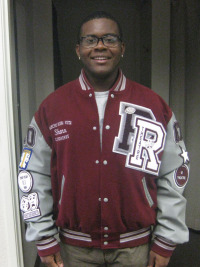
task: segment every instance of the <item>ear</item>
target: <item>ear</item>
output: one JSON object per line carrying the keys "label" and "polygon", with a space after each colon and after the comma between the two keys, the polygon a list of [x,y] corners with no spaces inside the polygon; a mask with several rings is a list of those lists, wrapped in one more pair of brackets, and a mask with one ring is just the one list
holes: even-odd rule
{"label": "ear", "polygon": [[123,41],[121,44],[121,52],[123,56],[125,52],[125,43]]}
{"label": "ear", "polygon": [[78,56],[79,59],[80,57],[80,45],[78,44],[76,44],[76,48],[75,48],[77,56]]}

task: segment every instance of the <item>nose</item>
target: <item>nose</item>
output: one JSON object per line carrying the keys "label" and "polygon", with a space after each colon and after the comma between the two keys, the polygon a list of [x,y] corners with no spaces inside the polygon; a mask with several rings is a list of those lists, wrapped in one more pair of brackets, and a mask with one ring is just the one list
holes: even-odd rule
{"label": "nose", "polygon": [[97,44],[95,48],[96,49],[105,49],[106,47],[104,44],[102,39],[99,39]]}

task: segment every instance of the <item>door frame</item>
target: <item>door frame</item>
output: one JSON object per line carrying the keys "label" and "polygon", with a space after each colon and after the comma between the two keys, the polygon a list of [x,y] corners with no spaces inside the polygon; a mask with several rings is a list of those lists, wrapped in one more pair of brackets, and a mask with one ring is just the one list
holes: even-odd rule
{"label": "door frame", "polygon": [[0,210],[1,232],[1,242],[0,247],[2,255],[0,262],[1,267],[2,266],[24,267],[23,259],[20,218],[19,209],[17,179],[14,177],[17,177],[16,156],[16,143],[15,139],[14,112],[16,112],[13,103],[12,68],[11,56],[11,22],[10,18],[11,10],[10,1],[2,0],[0,2],[0,78],[1,82],[0,97],[0,119],[1,123],[0,140],[0,159],[1,157],[0,166],[1,171],[0,188],[0,203],[1,201]]}

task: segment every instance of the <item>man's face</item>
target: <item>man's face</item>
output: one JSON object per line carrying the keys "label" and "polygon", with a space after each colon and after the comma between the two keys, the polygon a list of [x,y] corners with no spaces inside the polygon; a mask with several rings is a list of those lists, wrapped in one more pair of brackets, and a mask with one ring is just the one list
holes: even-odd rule
{"label": "man's face", "polygon": [[[76,46],[76,52],[79,58],[80,57],[82,62],[84,66],[85,71],[88,76],[96,79],[101,78],[108,77],[117,71],[121,57],[124,53],[125,48],[123,43],[121,42],[115,47],[106,47],[100,39],[97,46],[90,48],[84,47],[81,43]],[[94,19],[87,22],[83,24],[81,31],[81,37],[91,35],[95,36],[100,37],[110,34],[118,35],[119,37],[119,32],[117,24],[113,21],[109,19],[105,18],[101,18],[99,19]]]}

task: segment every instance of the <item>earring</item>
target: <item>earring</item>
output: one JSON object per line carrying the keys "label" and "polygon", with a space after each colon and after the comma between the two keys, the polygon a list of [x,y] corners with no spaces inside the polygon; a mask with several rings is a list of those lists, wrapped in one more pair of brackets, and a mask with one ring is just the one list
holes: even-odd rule
{"label": "earring", "polygon": [[79,58],[78,56],[79,60],[81,59],[80,55]]}
{"label": "earring", "polygon": [[123,54],[121,56],[123,59]]}

